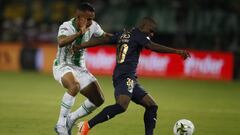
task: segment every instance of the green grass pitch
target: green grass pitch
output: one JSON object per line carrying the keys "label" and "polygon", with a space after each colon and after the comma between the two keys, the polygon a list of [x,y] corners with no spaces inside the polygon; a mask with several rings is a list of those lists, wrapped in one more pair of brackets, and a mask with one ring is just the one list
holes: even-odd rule
{"label": "green grass pitch", "polygon": [[[179,119],[185,118],[190,120],[194,123],[196,128],[195,135],[240,135],[240,82],[205,81],[201,80],[185,80],[154,78],[140,78],[139,81],[154,98],[159,105],[157,125],[155,131],[155,135],[172,135],[173,125]],[[57,120],[58,116],[60,101],[65,90],[55,81],[51,75],[47,74],[41,74],[33,72],[22,72],[18,73],[0,72],[0,135],[55,135],[53,128]],[[144,135],[143,115],[144,109],[131,102],[128,111],[118,116],[107,122],[100,124],[90,131],[90,135]],[[83,119],[88,119],[92,117],[104,107],[110,104],[114,103],[112,82],[111,81],[111,77],[103,77],[97,76],[98,79],[104,91],[105,97],[105,103],[93,113]],[[79,106],[84,99],[84,96],[78,96],[73,109],[74,110]],[[74,135],[76,135],[76,129],[74,129]]]}

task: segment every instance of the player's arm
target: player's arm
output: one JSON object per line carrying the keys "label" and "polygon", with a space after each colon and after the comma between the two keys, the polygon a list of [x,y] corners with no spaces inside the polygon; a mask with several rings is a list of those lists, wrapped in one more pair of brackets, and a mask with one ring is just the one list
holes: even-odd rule
{"label": "player's arm", "polygon": [[114,36],[114,34],[110,33],[104,32],[103,37],[109,36],[108,37]]}
{"label": "player's arm", "polygon": [[106,44],[109,44],[110,42],[110,38],[114,36],[114,35],[110,33],[104,32],[102,35],[102,36],[94,38],[93,38],[87,42],[80,43],[82,44],[79,46],[75,46],[76,49],[81,49],[91,47],[98,46]]}
{"label": "player's arm", "polygon": [[73,46],[72,51],[75,52],[80,49],[91,47],[102,45],[114,45],[116,44],[118,39],[119,33],[112,34],[108,33],[109,34],[106,34],[103,36],[99,38],[95,38],[90,40],[87,42],[81,43],[81,45],[75,46]]}
{"label": "player's arm", "polygon": [[110,43],[110,38],[112,37],[108,36],[106,36],[99,38],[95,38],[90,40],[87,42],[81,43],[81,45],[75,46],[73,46],[73,51],[76,51],[80,49],[92,47],[96,46],[105,45]]}
{"label": "player's arm", "polygon": [[168,47],[165,46],[157,43],[155,43],[151,41],[147,44],[146,48],[147,48],[153,51],[163,53],[172,53],[176,54],[181,55],[182,58],[185,59],[189,57],[190,57],[190,55],[187,51],[183,50],[176,49]]}
{"label": "player's arm", "polygon": [[78,32],[75,34],[69,36],[63,35],[59,36],[57,40],[59,47],[63,47],[70,44],[75,40],[77,40],[75,39],[83,34],[80,30],[80,32]]}

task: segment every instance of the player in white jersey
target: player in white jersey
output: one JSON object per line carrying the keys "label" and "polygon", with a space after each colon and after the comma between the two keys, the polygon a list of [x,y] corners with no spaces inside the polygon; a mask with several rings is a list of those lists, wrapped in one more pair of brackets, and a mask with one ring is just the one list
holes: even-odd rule
{"label": "player in white jersey", "polygon": [[[96,79],[87,69],[85,63],[85,49],[81,49],[76,53],[71,53],[71,48],[89,40],[93,35],[96,37],[111,35],[104,32],[98,24],[93,20],[95,16],[95,11],[93,7],[88,3],[81,3],[77,8],[76,17],[68,21],[63,23],[59,28],[58,35],[58,50],[56,58],[53,65],[53,73],[54,77],[63,87],[67,89],[62,99],[60,112],[58,121],[55,127],[55,130],[58,135],[71,135],[71,130],[76,120],[80,118],[89,114],[104,102],[103,94],[101,88]],[[70,113],[70,112],[75,100],[75,97],[79,92],[87,98],[81,106],[74,112]]]}

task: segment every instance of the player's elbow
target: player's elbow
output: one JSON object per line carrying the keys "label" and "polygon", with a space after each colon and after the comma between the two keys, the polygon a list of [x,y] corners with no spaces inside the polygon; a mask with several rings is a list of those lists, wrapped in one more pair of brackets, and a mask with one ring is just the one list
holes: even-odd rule
{"label": "player's elbow", "polygon": [[156,47],[153,45],[151,44],[147,46],[147,49],[150,49],[152,51],[156,51]]}
{"label": "player's elbow", "polygon": [[146,45],[146,49],[148,49],[154,51],[156,50],[154,42],[149,41],[151,42]]}
{"label": "player's elbow", "polygon": [[63,47],[67,45],[69,42],[70,44],[69,38],[68,40],[67,36],[63,35],[64,36],[60,36],[57,38],[57,42],[59,47]]}
{"label": "player's elbow", "polygon": [[148,46],[150,50],[161,53],[162,51],[163,53],[163,48],[158,44],[152,42],[152,43]]}

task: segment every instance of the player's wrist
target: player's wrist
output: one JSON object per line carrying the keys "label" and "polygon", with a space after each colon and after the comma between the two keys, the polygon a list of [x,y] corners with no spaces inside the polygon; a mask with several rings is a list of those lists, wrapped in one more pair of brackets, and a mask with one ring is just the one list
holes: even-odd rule
{"label": "player's wrist", "polygon": [[81,36],[83,34],[81,29],[80,31],[76,33],[77,37]]}

